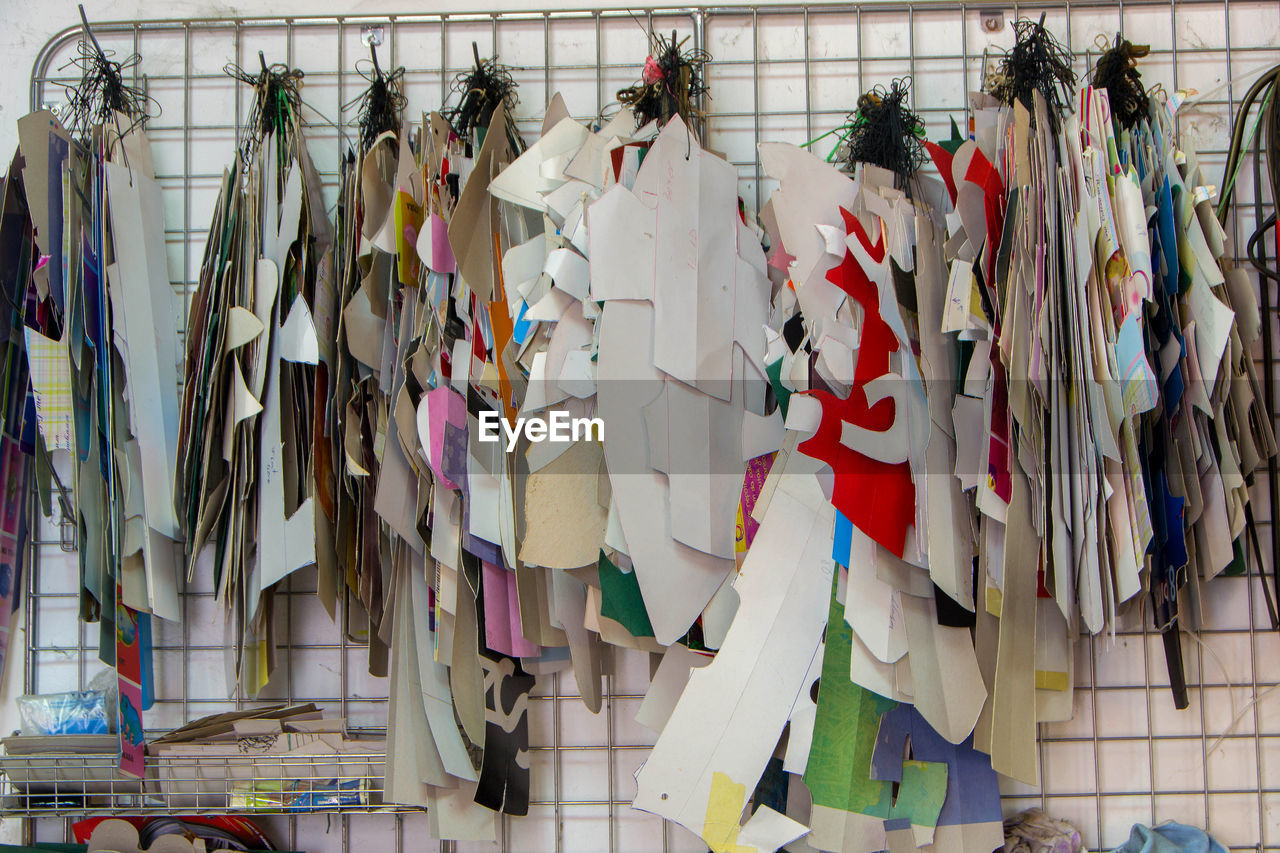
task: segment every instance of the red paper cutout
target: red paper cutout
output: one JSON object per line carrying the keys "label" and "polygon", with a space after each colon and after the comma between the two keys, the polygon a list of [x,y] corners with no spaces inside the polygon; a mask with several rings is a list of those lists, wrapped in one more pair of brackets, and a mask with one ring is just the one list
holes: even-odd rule
{"label": "red paper cutout", "polygon": [[[889,373],[889,355],[899,349],[898,340],[880,314],[878,289],[848,250],[841,264],[829,272],[827,278],[861,305],[864,316],[852,389],[846,400],[824,391],[807,391],[821,403],[822,415],[815,435],[799,445],[800,452],[828,463],[836,474],[832,502],[856,527],[896,556],[903,556],[907,529],[915,519],[915,492],[908,463],[887,464],[854,451],[841,443],[842,424],[846,421],[864,429],[883,432],[891,428],[897,415],[893,399],[883,399],[868,407],[865,390],[868,383]],[[859,221],[842,208],[847,232],[857,237],[874,261],[881,262],[885,255],[884,239],[873,246]]]}
{"label": "red paper cutout", "polygon": [[953,154],[949,152],[936,143],[926,140],[924,144],[935,165],[943,179],[954,207],[956,201],[957,192],[952,173]]}

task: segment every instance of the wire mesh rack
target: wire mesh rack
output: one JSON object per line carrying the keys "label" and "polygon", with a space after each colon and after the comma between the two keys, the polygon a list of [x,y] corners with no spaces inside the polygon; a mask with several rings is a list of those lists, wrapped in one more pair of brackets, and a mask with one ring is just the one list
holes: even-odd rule
{"label": "wire mesh rack", "polygon": [[[647,50],[647,31],[672,31],[710,52],[707,144],[738,167],[741,196],[757,210],[773,188],[754,154],[760,140],[804,143],[840,125],[863,89],[910,76],[913,106],[935,138],[965,111],[966,91],[978,87],[986,61],[1012,44],[1012,20],[1046,13],[1046,24],[1074,52],[1078,73],[1088,67],[1097,37],[1122,33],[1153,48],[1141,67],[1145,83],[1199,91],[1179,120],[1183,139],[1196,148],[1209,176],[1221,173],[1237,99],[1261,70],[1280,61],[1280,5],[1271,0],[1074,0],[1011,4],[919,0],[863,4],[302,17],[235,17],[101,23],[93,28],[104,48],[143,57],[134,73],[163,110],[148,126],[164,196],[174,321],[182,331],[221,174],[239,135],[247,91],[222,73],[225,62],[256,63],[256,52],[303,69],[308,142],[331,204],[337,193],[339,154],[355,136],[353,104],[365,84],[357,69],[375,39],[384,67],[403,64],[410,114],[441,106],[456,74],[471,65],[472,45],[510,66],[520,87],[519,128],[535,134],[549,95],[560,90],[574,116],[586,120],[609,111],[617,89],[633,83]],[[1219,578],[1203,590],[1199,631],[1184,638],[1192,707],[1177,713],[1167,692],[1161,641],[1141,613],[1111,635],[1077,642],[1075,717],[1070,723],[1041,725],[1039,786],[1002,784],[1007,812],[1035,804],[1078,825],[1091,850],[1120,845],[1132,824],[1174,819],[1205,825],[1232,851],[1280,851],[1280,702],[1268,701],[1280,679],[1280,639],[1269,630],[1256,568],[1248,577]],[[684,830],[630,809],[633,777],[655,736],[633,722],[651,670],[647,655],[617,654],[599,716],[586,712],[570,674],[540,678],[529,709],[533,787],[529,817],[502,820],[497,844],[440,843],[439,850],[577,853],[706,850]],[[318,604],[314,575],[303,572],[286,582],[277,612],[286,661],[261,700],[313,701],[374,737],[385,724],[387,684],[364,673],[364,649],[348,642]],[[96,670],[96,627],[78,623],[78,577],[59,526],[49,523],[32,548],[26,597],[25,685],[28,693],[83,688]],[[148,734],[174,728],[198,716],[256,704],[227,698],[222,675],[222,623],[206,571],[183,595],[183,622],[158,624],[155,636],[156,706],[146,717]],[[334,814],[306,815],[281,806],[257,811],[284,847],[313,851],[382,850],[428,849],[426,819],[420,812],[374,815],[381,773],[372,754],[367,772],[327,780],[358,781],[368,802],[327,806]],[[80,790],[83,803],[40,809],[36,789],[7,776],[2,809],[25,820],[29,839],[61,840],[68,817],[103,810],[179,813],[196,809],[166,799],[152,778],[126,783],[112,775],[105,794]],[[58,104],[74,70],[64,66],[80,34],[69,29],[47,42],[32,71],[31,105]],[[188,784],[209,784],[215,810],[242,807],[230,788],[182,770]],[[1244,205],[1227,225],[1237,247],[1254,226],[1255,213]],[[1264,540],[1272,534],[1265,482],[1255,484],[1255,507]],[[287,787],[290,773],[275,768],[247,781]],[[1243,200],[1253,196],[1252,175],[1244,168],[1233,190]],[[85,774],[108,769],[77,756]],[[1274,373],[1272,353],[1256,354]]]}
{"label": "wire mesh rack", "polygon": [[382,788],[386,757],[385,740],[369,741],[370,750],[350,755],[274,755],[267,752],[245,754],[234,742],[225,749],[212,751],[203,746],[175,755],[151,756],[143,779],[127,778],[119,773],[117,753],[10,755],[0,759],[8,785],[8,795],[3,804],[5,811],[33,815],[86,815],[126,813],[144,815],[239,811],[261,814],[294,814],[312,812],[406,812],[404,807],[382,802]]}

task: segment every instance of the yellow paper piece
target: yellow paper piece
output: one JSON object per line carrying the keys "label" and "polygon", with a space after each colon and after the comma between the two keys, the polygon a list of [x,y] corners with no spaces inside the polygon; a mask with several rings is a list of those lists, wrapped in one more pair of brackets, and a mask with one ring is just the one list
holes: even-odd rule
{"label": "yellow paper piece", "polygon": [[1001,614],[1003,597],[1001,591],[997,588],[989,585],[986,589],[986,609],[989,614],[998,618]]}
{"label": "yellow paper piece", "polygon": [[1067,690],[1069,686],[1068,674],[1064,672],[1056,672],[1040,670],[1036,670],[1035,675],[1035,685],[1037,689],[1043,689],[1061,691]]}
{"label": "yellow paper piece", "polygon": [[713,853],[754,853],[755,849],[740,847],[737,843],[740,827],[739,823],[746,799],[746,786],[735,782],[725,773],[717,771],[713,774],[703,831],[703,837]]}

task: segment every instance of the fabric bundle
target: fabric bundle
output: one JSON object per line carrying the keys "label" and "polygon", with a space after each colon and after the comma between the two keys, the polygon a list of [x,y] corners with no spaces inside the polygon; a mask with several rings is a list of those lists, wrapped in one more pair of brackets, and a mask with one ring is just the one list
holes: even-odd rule
{"label": "fabric bundle", "polygon": [[1052,818],[1039,809],[1030,809],[1005,822],[1005,840],[1004,853],[1083,853],[1084,849],[1079,832],[1068,823]]}
{"label": "fabric bundle", "polygon": [[1154,827],[1148,827],[1136,824],[1132,828],[1129,840],[1116,849],[1115,853],[1225,853],[1226,848],[1201,829],[1170,821]]}

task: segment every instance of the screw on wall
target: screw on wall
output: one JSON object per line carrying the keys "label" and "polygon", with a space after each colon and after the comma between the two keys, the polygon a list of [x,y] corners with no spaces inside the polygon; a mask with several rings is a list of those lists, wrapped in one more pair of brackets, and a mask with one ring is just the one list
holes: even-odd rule
{"label": "screw on wall", "polygon": [[987,9],[980,11],[982,26],[985,32],[994,33],[1001,31],[1005,25],[1005,18],[1003,10],[993,10]]}

